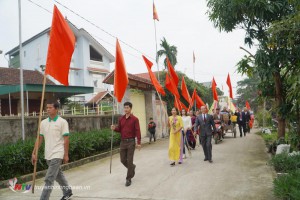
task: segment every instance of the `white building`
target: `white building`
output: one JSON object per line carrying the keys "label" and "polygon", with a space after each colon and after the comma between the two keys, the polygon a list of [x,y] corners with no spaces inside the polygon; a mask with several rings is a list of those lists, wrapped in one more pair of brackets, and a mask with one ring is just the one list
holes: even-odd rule
{"label": "white building", "polygon": [[[114,56],[110,53],[94,38],[85,30],[82,28],[78,29],[75,25],[68,21],[71,28],[76,38],[75,48],[70,65],[69,82],[70,86],[81,86],[94,87],[95,93],[102,92],[108,89],[109,85],[102,83],[103,80],[110,71],[110,63],[114,62],[115,60]],[[41,71],[42,70],[41,66],[45,66],[46,62],[49,40],[50,28],[48,28],[22,43],[23,46],[21,55],[23,56],[22,63],[24,69]],[[9,68],[19,68],[20,64],[19,57],[19,45],[5,54],[9,56]],[[87,102],[96,94],[85,94],[87,95],[76,96],[76,100]],[[60,84],[53,79],[50,79],[57,84]]]}

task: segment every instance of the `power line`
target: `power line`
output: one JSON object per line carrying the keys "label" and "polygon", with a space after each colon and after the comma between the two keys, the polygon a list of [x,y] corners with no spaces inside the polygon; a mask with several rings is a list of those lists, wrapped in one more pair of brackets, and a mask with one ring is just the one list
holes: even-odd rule
{"label": "power line", "polygon": [[28,0],[29,2],[37,6],[51,14],[53,14],[51,11],[45,8],[39,4],[36,3],[30,0]]}
{"label": "power line", "polygon": [[153,58],[150,56],[144,53],[138,49],[128,43],[123,40],[119,39],[118,37],[102,28],[96,24],[84,17],[79,14],[63,4],[56,0],[54,0],[55,2],[71,12],[75,15],[77,16],[88,23],[105,33],[110,36],[114,38],[115,39],[117,39],[125,45],[132,49],[140,54],[144,55],[153,60],[154,62],[155,60],[155,58]]}
{"label": "power line", "polygon": [[[54,0],[55,2],[63,7],[78,17],[95,27],[111,37],[115,39],[117,39],[118,38],[118,40],[128,47],[139,53],[139,54],[147,56],[148,58],[154,61],[155,61],[155,59],[139,50],[128,43],[120,39],[118,37],[111,33],[107,31],[91,21],[87,19],[63,4],[56,0]],[[28,0],[29,2],[46,11],[51,14],[53,14],[52,12],[44,7],[37,3],[32,1],[33,0]],[[115,45],[111,43],[106,41],[99,37],[94,34],[92,36],[108,44],[113,47],[115,47]],[[141,60],[141,58],[128,52],[129,51],[122,51],[129,55],[130,55],[140,60]],[[161,65],[163,64],[161,63],[160,63]]]}

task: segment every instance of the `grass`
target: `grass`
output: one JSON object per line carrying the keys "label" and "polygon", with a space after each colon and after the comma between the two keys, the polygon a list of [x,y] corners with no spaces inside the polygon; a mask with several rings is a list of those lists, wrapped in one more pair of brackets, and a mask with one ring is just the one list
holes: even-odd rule
{"label": "grass", "polygon": [[273,183],[274,185],[274,192],[275,196],[281,199],[286,200],[299,200],[300,198],[300,169],[294,171],[289,174],[281,176],[275,179]]}

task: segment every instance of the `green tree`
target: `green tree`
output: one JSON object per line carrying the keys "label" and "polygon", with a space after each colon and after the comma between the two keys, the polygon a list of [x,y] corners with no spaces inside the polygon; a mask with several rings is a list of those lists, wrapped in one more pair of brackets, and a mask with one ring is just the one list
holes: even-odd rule
{"label": "green tree", "polygon": [[300,28],[300,2],[297,0],[291,0],[290,2],[293,6],[297,12],[288,16],[283,20],[278,21],[272,24],[271,28],[269,30],[269,42],[273,49],[281,49],[281,53],[285,55],[285,59],[281,59],[280,62],[284,68],[282,71],[282,76],[286,83],[287,87],[287,101],[291,104],[291,108],[290,113],[287,117],[290,121],[297,121],[298,126],[297,129],[298,135],[300,135],[300,110],[299,106],[300,102],[300,36],[299,32]]}
{"label": "green tree", "polygon": [[[196,89],[198,94],[204,102],[205,103],[209,103],[207,104],[211,105],[213,101],[212,92],[211,88],[208,88],[197,82],[196,82],[185,75],[184,73],[178,71],[175,73],[177,73],[181,81],[183,75],[185,80],[187,88],[191,97],[195,87]],[[174,95],[171,93],[164,87],[165,93],[166,91],[166,96],[162,96],[162,101],[163,99],[166,103],[167,101],[167,109],[169,113],[174,106]],[[180,101],[186,105],[187,107],[189,106],[189,102],[187,102],[181,95]],[[223,93],[218,87],[217,89],[218,95],[222,96],[224,94]],[[165,77],[166,73],[167,72],[163,72],[159,74],[162,76],[160,77]],[[164,84],[165,86],[165,80],[166,79],[162,78],[161,82],[163,86]],[[178,88],[180,95],[181,93],[180,84],[179,82]]]}
{"label": "green tree", "polygon": [[167,68],[167,63],[166,58],[168,57],[170,61],[170,62],[174,68],[177,63],[177,47],[173,45],[171,45],[167,42],[165,36],[161,41],[160,45],[162,49],[157,52],[157,59],[158,59],[163,56],[165,56],[164,63],[165,68]]}
{"label": "green tree", "polygon": [[260,86],[267,86],[262,91],[262,95],[269,95],[276,99],[275,100],[277,109],[278,129],[278,137],[283,137],[285,134],[285,120],[289,112],[290,105],[286,100],[287,88],[289,87],[286,82],[283,75],[284,71],[288,71],[289,66],[284,64],[287,57],[285,53],[285,49],[280,48],[279,46],[274,48],[269,39],[270,37],[268,30],[274,22],[283,20],[287,17],[296,13],[296,6],[291,1],[275,0],[247,0],[239,1],[217,0],[208,0],[208,5],[209,9],[208,14],[210,19],[220,31],[230,32],[238,28],[245,30],[246,34],[245,39],[245,44],[249,45],[249,47],[252,47],[254,43],[258,43],[258,48],[255,55],[246,56],[238,65],[240,71],[249,75],[254,71],[257,72],[260,78]]}
{"label": "green tree", "polygon": [[260,91],[258,90],[258,86],[260,81],[259,76],[256,74],[251,77],[247,78],[237,82],[237,96],[238,94],[237,102],[237,106],[241,108],[243,108],[245,105],[246,100],[248,100],[252,110],[256,112],[259,105],[259,98]]}

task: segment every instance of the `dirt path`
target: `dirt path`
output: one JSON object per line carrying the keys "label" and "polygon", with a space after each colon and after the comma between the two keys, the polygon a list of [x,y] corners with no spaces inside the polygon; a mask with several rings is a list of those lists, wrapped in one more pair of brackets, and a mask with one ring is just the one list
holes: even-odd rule
{"label": "dirt path", "polygon": [[[161,200],[165,199],[192,200],[205,200],[220,199],[224,200],[241,199],[245,200],[250,199],[256,200],[263,199],[274,199],[272,196],[272,189],[273,171],[266,164],[268,156],[265,152],[265,146],[263,140],[257,135],[252,133],[243,138],[231,138],[231,134],[221,143],[217,145],[213,145],[213,165],[203,161],[203,151],[199,147],[192,152],[192,157],[188,157],[183,164],[170,167],[167,157],[168,140],[162,140],[156,143],[147,146],[135,154],[136,176],[133,180],[133,184],[127,188],[124,186],[125,180],[125,169],[119,161],[119,155],[114,155],[112,174],[109,174],[109,159],[105,159],[97,161],[66,171],[65,173],[70,184],[74,186],[89,186],[91,189],[83,189],[73,190],[74,195],[73,200],[80,199],[92,200],[93,199],[150,199]],[[0,199],[6,199],[10,200],[21,199],[38,199],[42,190],[37,190],[33,196],[31,193],[26,194],[14,193],[8,189],[0,190]],[[50,199],[60,199],[62,195],[60,189],[55,189],[52,194]],[[44,180],[38,179],[37,185],[42,186]]]}

